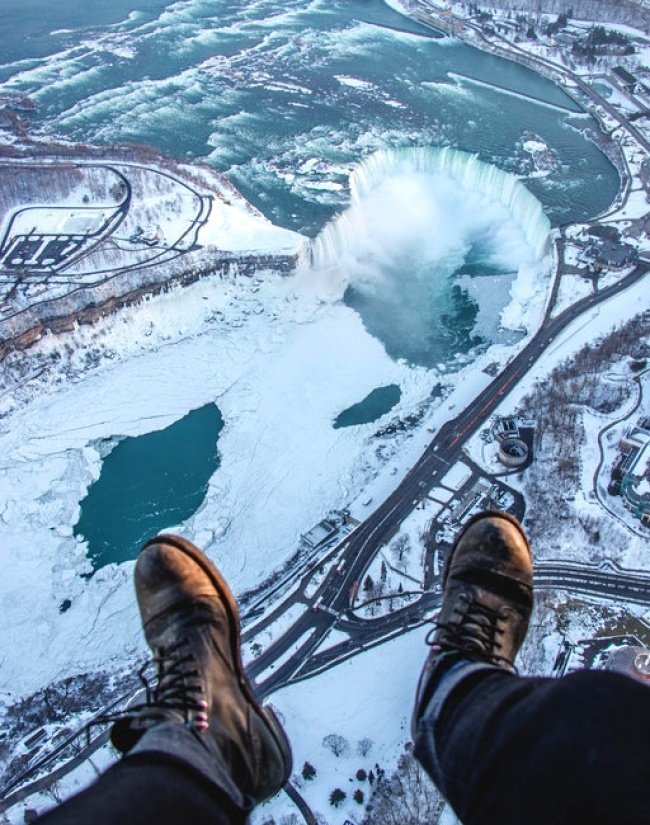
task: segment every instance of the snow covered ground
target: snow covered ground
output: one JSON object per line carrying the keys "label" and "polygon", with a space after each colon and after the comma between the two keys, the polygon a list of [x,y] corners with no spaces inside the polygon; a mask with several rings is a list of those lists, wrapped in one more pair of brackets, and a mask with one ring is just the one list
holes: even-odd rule
{"label": "snow covered ground", "polygon": [[[78,574],[91,572],[86,546],[72,535],[81,501],[102,467],[98,441],[117,436],[134,436],[163,428],[204,403],[216,402],[226,423],[218,441],[222,464],[211,481],[205,502],[181,530],[211,554],[238,593],[258,583],[294,552],[301,533],[333,508],[349,506],[353,515],[363,519],[373,498],[386,495],[427,444],[431,428],[440,426],[453,410],[462,408],[490,379],[469,363],[460,374],[471,380],[459,380],[444,401],[432,402],[431,393],[441,374],[390,360],[380,343],[366,332],[357,314],[337,301],[340,286],[304,273],[292,278],[205,280],[184,290],[155,298],[89,328],[80,329],[67,339],[72,359],[60,371],[49,372],[0,399],[0,490],[2,531],[15,559],[3,579],[5,655],[0,689],[16,697],[35,691],[56,678],[105,665],[143,651],[130,579],[132,564],[106,566],[87,581]],[[331,425],[338,414],[377,387],[393,383],[400,385],[403,397],[386,419],[409,413],[425,402],[430,413],[417,430],[386,438],[383,450],[368,450],[368,439],[382,423],[334,430]],[[512,349],[496,345],[475,366],[509,358]],[[87,352],[99,354],[100,366],[83,372]],[[38,346],[41,353],[57,351],[59,342],[47,338]],[[27,645],[33,652],[33,664],[26,670],[21,652]],[[398,475],[376,472],[391,458]],[[34,570],[44,571],[26,593],[24,585]],[[63,615],[58,610],[66,598],[73,604]]]}
{"label": "snow covered ground", "polygon": [[[70,168],[57,161],[47,160],[30,166],[21,160],[5,168],[6,191],[0,199],[0,260],[15,267],[21,263],[21,238],[37,236],[42,243],[41,251],[32,250],[26,263],[44,273],[53,264],[62,277],[35,280],[21,278],[18,268],[0,290],[0,315],[10,316],[39,302],[77,293],[80,285],[98,285],[112,279],[115,294],[123,294],[139,287],[137,270],[146,269],[140,281],[162,283],[173,275],[216,260],[222,253],[234,254],[297,255],[305,248],[306,239],[298,233],[275,226],[258,212],[217,173],[204,167],[171,166],[169,170],[152,163],[144,164],[110,161],[110,167],[79,160]],[[78,241],[56,253],[56,259],[43,252],[52,237],[60,233]],[[107,299],[106,286],[102,292],[95,290],[85,303]],[[124,273],[122,279],[114,280],[117,273]]]}
{"label": "snow covered ground", "polygon": [[[420,628],[340,664],[315,679],[284,689],[273,695],[272,701],[284,717],[294,754],[294,778],[309,806],[330,825],[343,825],[344,821],[361,822],[365,807],[353,800],[354,790],[362,789],[366,803],[371,787],[367,780],[359,781],[355,775],[359,769],[376,771],[376,764],[390,773],[410,738],[410,718],[417,680],[427,651],[424,641],[427,628]],[[260,825],[272,817],[278,822],[296,809],[283,794],[255,811],[253,825]],[[342,736],[342,752],[338,757],[322,741],[331,734]],[[329,803],[330,794],[337,786],[347,794],[339,809]],[[305,782],[300,775],[305,761],[317,769],[314,779]],[[369,750],[364,754],[364,739],[370,740]]]}
{"label": "snow covered ground", "polygon": [[[631,514],[626,511],[619,513],[621,523],[613,519],[600,504],[594,493],[594,476],[599,460],[598,437],[601,430],[618,419],[626,416],[637,397],[637,392],[631,392],[628,400],[610,415],[604,416],[585,409],[583,419],[585,431],[584,443],[580,446],[580,479],[577,489],[566,491],[566,498],[570,502],[572,519],[562,523],[561,529],[546,541],[542,538],[536,542],[534,549],[536,561],[549,560],[593,563],[606,559],[625,569],[650,570],[650,555],[647,551],[647,535],[633,522]],[[547,351],[543,365],[529,373],[505,399],[495,412],[497,416],[510,415],[516,412],[522,399],[533,390],[535,382],[544,382],[555,367],[571,357],[587,344],[591,344],[621,324],[649,307],[646,287],[643,282],[639,283],[582,316],[562,332]],[[600,519],[605,515],[605,528],[611,531],[600,547],[577,539],[575,529],[577,524],[590,519]],[[487,449],[477,432],[468,445],[470,456],[488,471],[495,470],[491,450]],[[526,473],[521,476],[517,474],[509,475],[508,484],[526,492]],[[603,375],[603,381],[619,381],[622,367],[615,367],[610,377]],[[606,502],[612,510],[623,509],[620,500],[609,497]],[[613,459],[609,446],[604,472]],[[643,407],[638,414],[643,415]]]}

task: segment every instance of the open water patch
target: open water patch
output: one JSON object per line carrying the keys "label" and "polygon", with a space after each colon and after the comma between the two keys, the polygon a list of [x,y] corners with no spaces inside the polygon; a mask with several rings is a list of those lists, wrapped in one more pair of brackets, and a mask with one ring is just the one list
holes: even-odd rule
{"label": "open water patch", "polygon": [[136,558],[140,547],[149,538],[184,521],[194,514],[204,500],[210,479],[220,464],[217,448],[218,437],[224,425],[219,409],[212,403],[191,412],[165,429],[136,437],[128,437],[117,442],[104,459],[99,479],[91,487],[81,503],[81,516],[73,532],[88,542],[89,554],[95,571],[110,563],[119,563]]}
{"label": "open water patch", "polygon": [[395,384],[385,386],[376,388],[361,401],[341,412],[335,420],[333,425],[334,429],[360,425],[374,422],[390,411],[399,401],[401,397],[401,388]]}

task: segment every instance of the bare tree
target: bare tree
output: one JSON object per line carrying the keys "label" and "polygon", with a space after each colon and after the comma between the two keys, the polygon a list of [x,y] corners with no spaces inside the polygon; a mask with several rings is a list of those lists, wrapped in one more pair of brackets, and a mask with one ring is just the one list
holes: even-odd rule
{"label": "bare tree", "polygon": [[322,742],[323,746],[327,748],[338,758],[349,750],[349,742],[343,736],[336,734],[329,734],[323,738]]}
{"label": "bare tree", "polygon": [[390,777],[382,776],[377,780],[367,807],[363,825],[420,825],[436,821],[443,804],[442,798],[430,779],[409,752],[400,757],[396,771]]}
{"label": "bare tree", "polygon": [[45,795],[54,801],[58,806],[62,801],[63,797],[59,782],[55,781],[44,791]]}
{"label": "bare tree", "polygon": [[374,744],[373,740],[367,737],[363,737],[358,741],[357,746],[357,751],[360,756],[365,757],[371,751]]}
{"label": "bare tree", "polygon": [[403,561],[405,556],[409,554],[410,550],[410,540],[408,535],[400,534],[391,545],[391,551],[396,563]]}
{"label": "bare tree", "polygon": [[597,548],[602,539],[602,525],[577,516],[571,500],[580,487],[581,465],[581,447],[585,439],[583,420],[585,408],[590,408],[601,414],[610,414],[624,401],[630,391],[630,383],[612,383],[603,378],[606,370],[624,357],[645,357],[647,348],[644,339],[650,332],[650,316],[640,315],[603,338],[585,346],[571,358],[558,365],[545,380],[536,382],[531,393],[522,400],[521,411],[527,417],[536,418],[537,424],[535,459],[525,476],[525,489],[528,506],[527,524],[532,542],[548,543],[558,539],[568,527],[575,532],[573,540],[586,548]]}

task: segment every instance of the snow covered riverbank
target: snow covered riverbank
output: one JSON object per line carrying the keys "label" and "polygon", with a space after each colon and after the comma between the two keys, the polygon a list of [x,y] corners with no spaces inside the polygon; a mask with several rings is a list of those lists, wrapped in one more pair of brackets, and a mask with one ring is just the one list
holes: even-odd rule
{"label": "snow covered riverbank", "polygon": [[[334,431],[331,424],[336,415],[379,385],[397,382],[404,392],[398,409],[411,409],[428,395],[436,376],[392,362],[378,342],[366,333],[357,315],[342,305],[319,305],[317,290],[298,290],[296,281],[274,276],[263,282],[209,280],[174,294],[159,297],[70,337],[67,343],[78,351],[69,368],[74,377],[53,373],[31,401],[1,420],[0,498],[3,534],[13,556],[3,578],[3,667],[1,691],[18,695],[36,690],[58,676],[93,668],[135,651],[139,630],[130,580],[131,564],[104,568],[88,581],[78,575],[91,571],[85,546],[72,536],[81,500],[101,469],[98,440],[159,430],[198,406],[216,400],[226,423],[219,442],[222,464],[212,481],[204,504],[182,529],[213,556],[238,592],[259,582],[293,552],[300,534],[333,506],[345,504],[363,484],[375,461],[363,448],[373,425]],[[94,349],[104,356],[101,366],[83,375],[84,353]],[[62,615],[58,609],[66,599],[72,606]],[[23,650],[30,649],[30,666],[26,669]],[[12,400],[5,395],[2,406],[12,407]]]}

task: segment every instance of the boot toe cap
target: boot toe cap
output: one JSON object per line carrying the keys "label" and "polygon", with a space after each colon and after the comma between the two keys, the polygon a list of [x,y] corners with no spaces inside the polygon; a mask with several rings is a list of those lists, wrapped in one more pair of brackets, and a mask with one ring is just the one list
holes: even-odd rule
{"label": "boot toe cap", "polygon": [[167,541],[162,536],[156,538],[142,549],[136,563],[134,578],[136,591],[142,617],[145,624],[156,616],[172,608],[176,604],[199,600],[218,600],[219,594],[209,575],[194,559],[179,547]]}
{"label": "boot toe cap", "polygon": [[518,521],[508,514],[492,511],[488,511],[469,522],[458,538],[450,560],[448,575],[454,576],[457,570],[473,568],[478,572],[482,569],[532,587],[533,575],[533,563],[530,548],[524,532]]}

